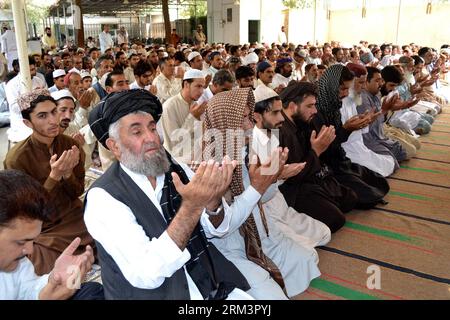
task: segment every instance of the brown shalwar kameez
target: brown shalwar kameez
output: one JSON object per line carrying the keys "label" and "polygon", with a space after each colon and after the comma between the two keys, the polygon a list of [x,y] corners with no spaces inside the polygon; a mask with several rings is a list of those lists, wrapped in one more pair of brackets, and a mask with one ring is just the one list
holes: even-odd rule
{"label": "brown shalwar kameez", "polygon": [[51,271],[55,261],[65,248],[77,237],[81,237],[81,244],[76,254],[84,252],[84,246],[89,244],[93,247],[93,241],[86,228],[83,218],[83,205],[79,197],[84,191],[84,163],[85,155],[80,147],[80,160],[69,179],[63,179],[59,182],[49,177],[51,169],[50,164],[51,155],[56,153],[59,158],[64,151],[71,149],[73,145],[78,145],[73,138],[60,134],[55,139],[50,149],[47,145],[37,140],[33,135],[13,147],[8,153],[3,165],[7,169],[15,169],[27,173],[41,183],[50,194],[52,202],[56,209],[56,213],[49,222],[44,222],[41,233],[35,240],[33,254],[29,257],[33,264],[38,275],[42,275]]}

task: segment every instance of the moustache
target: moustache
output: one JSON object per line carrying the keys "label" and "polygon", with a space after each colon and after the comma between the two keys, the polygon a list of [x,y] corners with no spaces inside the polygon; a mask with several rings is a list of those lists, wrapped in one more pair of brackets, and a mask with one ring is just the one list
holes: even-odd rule
{"label": "moustache", "polygon": [[153,142],[149,142],[142,145],[142,149],[141,150],[142,154],[145,154],[146,151],[150,149],[157,149],[158,152],[162,151],[161,150],[161,145],[157,145],[159,144]]}

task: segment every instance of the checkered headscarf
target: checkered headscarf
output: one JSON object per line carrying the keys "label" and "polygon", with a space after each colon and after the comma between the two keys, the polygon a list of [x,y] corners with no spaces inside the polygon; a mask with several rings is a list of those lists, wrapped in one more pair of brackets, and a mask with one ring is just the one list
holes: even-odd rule
{"label": "checkered headscarf", "polygon": [[[208,161],[211,155],[218,162],[222,162],[222,156],[228,155],[233,160],[238,160],[238,165],[234,172],[230,188],[234,197],[240,195],[244,190],[242,179],[242,150],[245,144],[245,140],[239,138],[243,136],[233,138],[228,130],[235,130],[234,132],[238,132],[237,130],[242,130],[245,106],[249,106],[250,112],[249,119],[253,119],[255,100],[252,88],[243,88],[221,93],[214,96],[210,101],[206,110],[204,125],[206,130],[205,137],[206,142],[203,149],[204,160]],[[220,155],[215,154],[215,148],[217,141],[212,137],[207,136],[212,133],[212,129],[219,130],[224,141],[222,141],[223,147],[223,153]]]}
{"label": "checkered headscarf", "polygon": [[344,66],[340,64],[336,64],[329,67],[320,78],[318,88],[319,86],[319,92],[318,103],[317,108],[325,118],[328,125],[332,125],[336,128],[342,127],[341,116],[339,109],[342,107],[342,102],[339,98],[339,94],[340,80],[342,72]]}

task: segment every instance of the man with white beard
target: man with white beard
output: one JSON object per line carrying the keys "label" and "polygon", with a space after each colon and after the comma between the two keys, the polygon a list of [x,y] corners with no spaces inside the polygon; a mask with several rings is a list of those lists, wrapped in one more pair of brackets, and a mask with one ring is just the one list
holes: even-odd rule
{"label": "man with white beard", "polygon": [[[346,142],[341,144],[344,149],[348,158],[350,158],[352,162],[359,164],[386,177],[392,174],[396,168],[396,162],[392,156],[388,155],[377,154],[369,149],[364,145],[362,134],[368,132],[369,128],[366,127],[359,130],[353,131]],[[362,101],[361,92],[365,87],[367,75],[367,71],[364,66],[352,63],[348,63],[347,67],[355,76],[352,86],[349,91],[349,96],[343,99],[342,103],[342,107],[340,110],[342,118],[342,123],[344,123],[353,116],[358,115],[356,107],[362,105]],[[373,119],[381,115],[381,112],[371,113],[373,113]]]}
{"label": "man with white beard", "polygon": [[250,295],[244,292],[250,289],[249,283],[234,265],[224,257],[208,239],[223,236],[227,231],[237,228],[247,217],[234,203],[231,211],[222,197],[228,188],[237,163],[225,157],[221,167],[214,161],[201,163],[195,174],[187,167],[174,161],[162,145],[156,126],[163,109],[159,100],[146,90],[135,89],[110,94],[90,112],[89,121],[92,130],[102,145],[110,149],[117,159],[95,183],[86,195],[85,220],[88,228],[98,244],[98,257],[102,270],[102,277],[106,299],[200,300],[253,299]]}
{"label": "man with white beard", "polygon": [[306,81],[315,84],[317,84],[318,80],[318,69],[317,65],[313,64],[307,64],[305,68],[305,76],[302,80],[302,81]]}

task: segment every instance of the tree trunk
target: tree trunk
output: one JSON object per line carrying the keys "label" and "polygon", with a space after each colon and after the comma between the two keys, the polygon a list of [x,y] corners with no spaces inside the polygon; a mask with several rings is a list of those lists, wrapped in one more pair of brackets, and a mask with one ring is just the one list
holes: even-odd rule
{"label": "tree trunk", "polygon": [[84,48],[85,46],[84,32],[83,13],[82,9],[81,0],[75,0],[75,5],[79,7],[79,12],[76,13],[79,14],[79,23],[76,36],[77,36],[76,41],[78,47],[80,47]]}
{"label": "tree trunk", "polygon": [[164,20],[165,30],[166,35],[165,38],[166,44],[170,43],[171,27],[169,11],[169,0],[162,0],[162,8]]}

